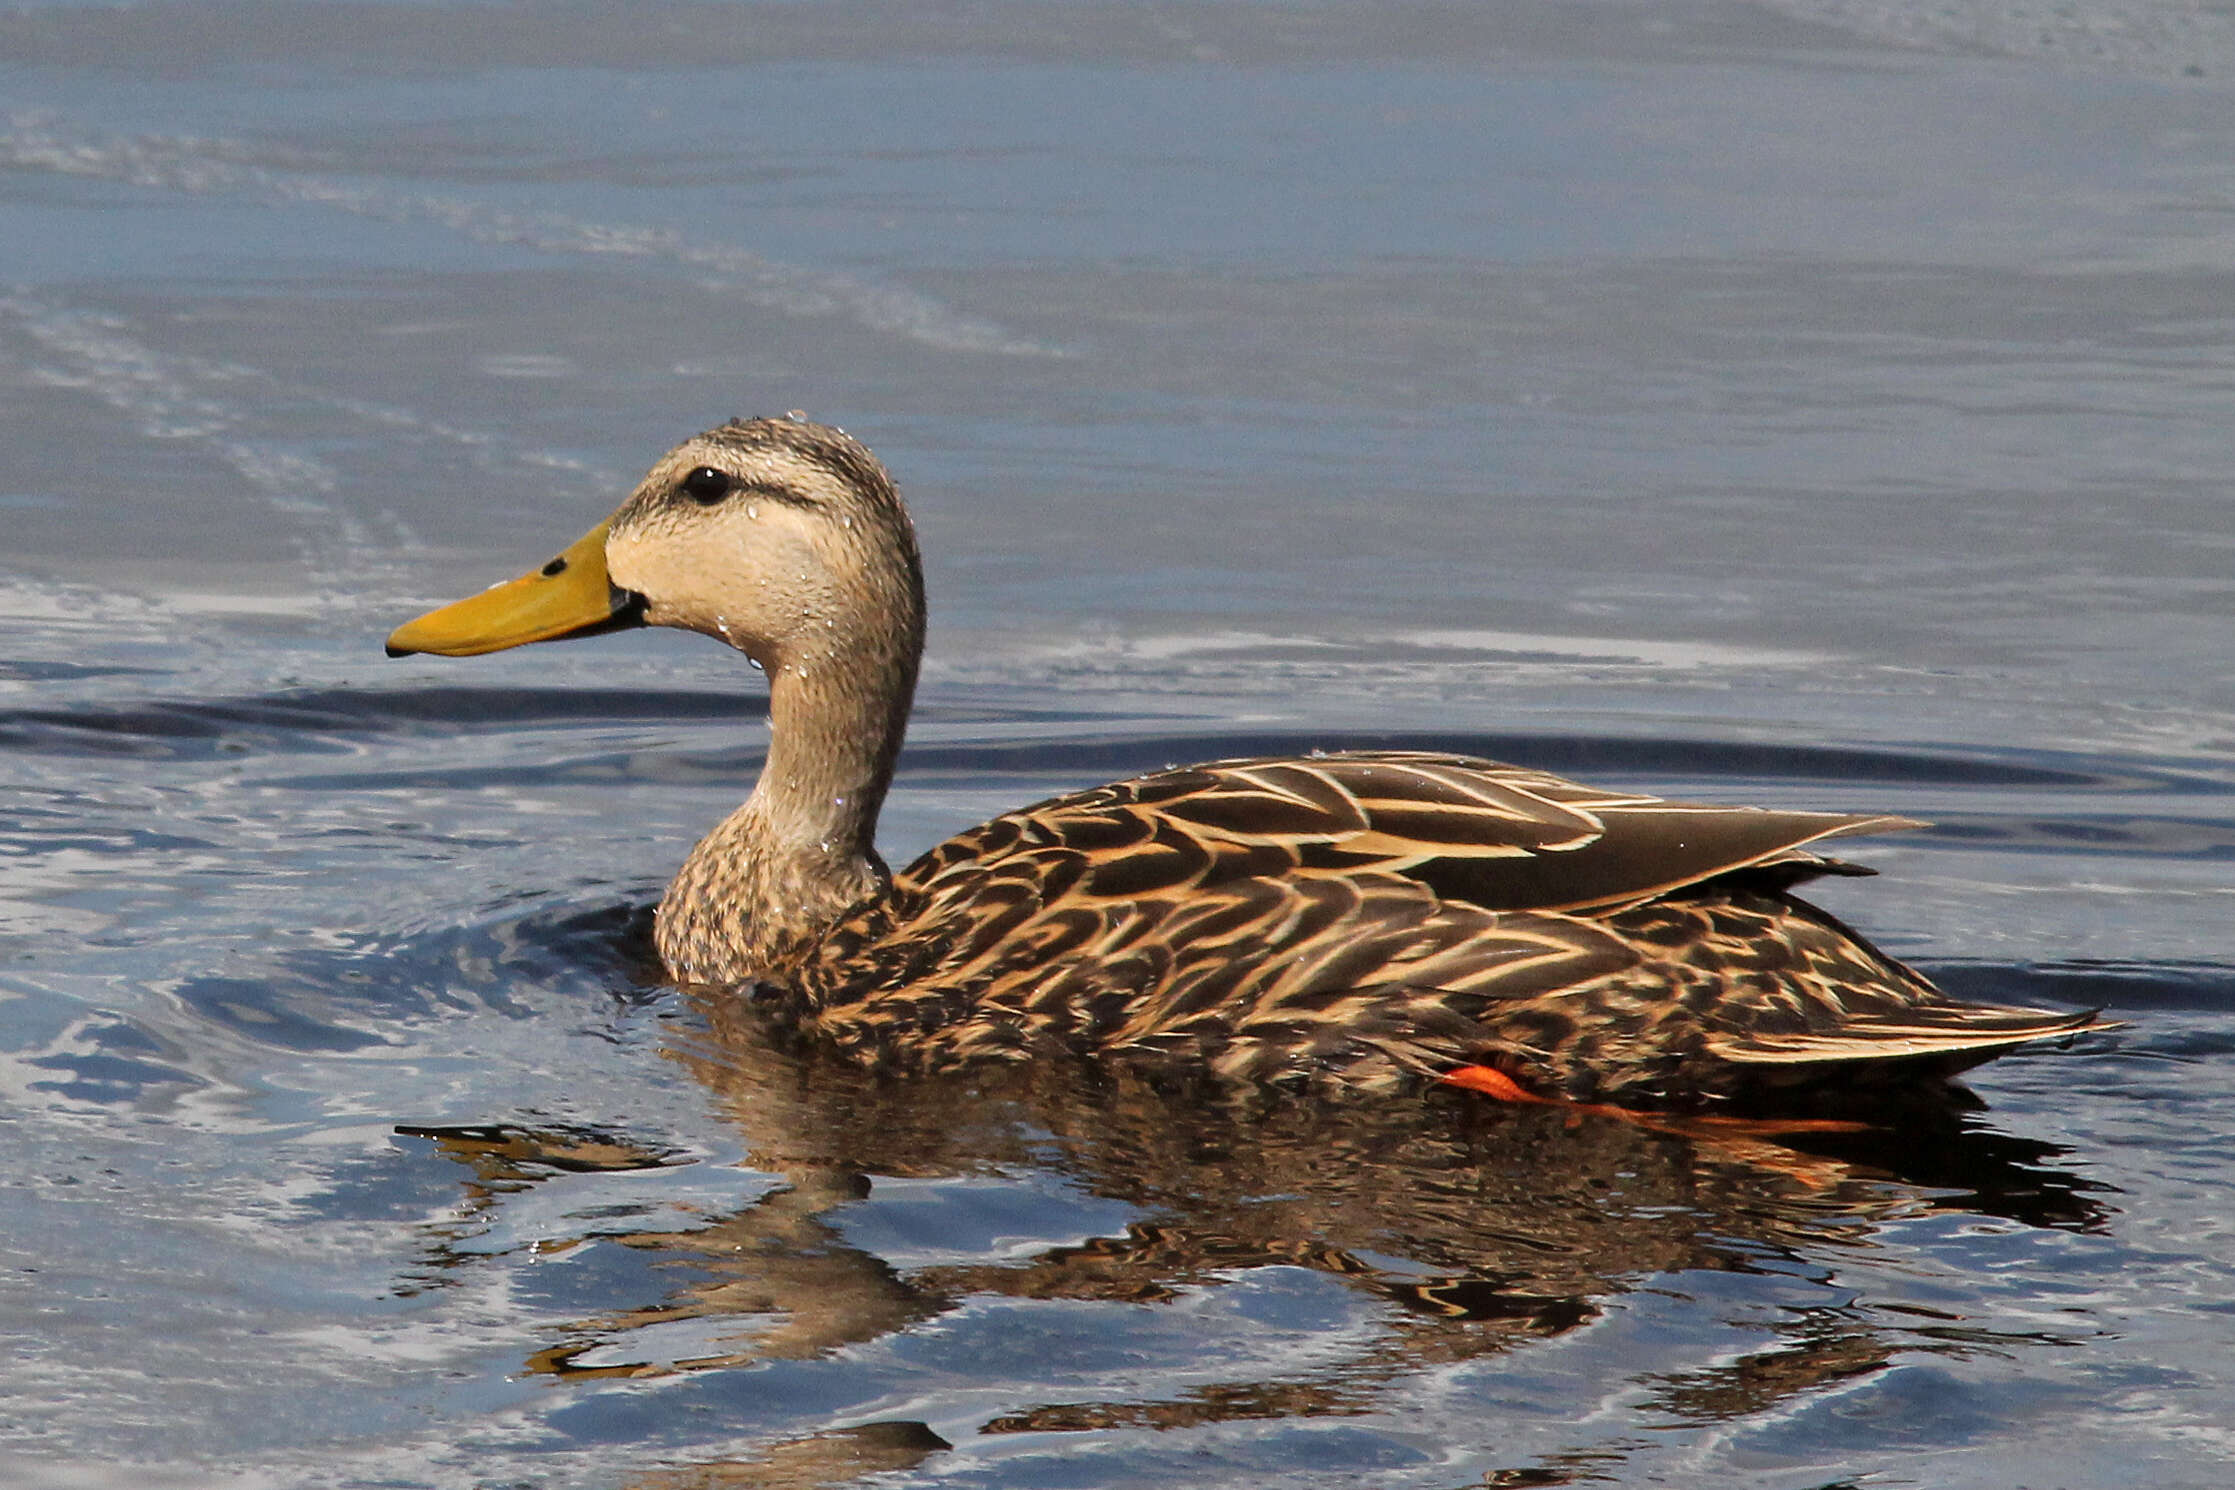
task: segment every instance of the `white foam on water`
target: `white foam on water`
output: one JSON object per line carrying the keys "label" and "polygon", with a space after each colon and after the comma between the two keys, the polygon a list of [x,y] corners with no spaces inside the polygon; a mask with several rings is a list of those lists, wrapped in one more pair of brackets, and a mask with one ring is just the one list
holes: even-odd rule
{"label": "white foam on water", "polygon": [[[253,433],[253,404],[232,396],[249,384],[262,396],[273,379],[255,369],[199,357],[162,352],[135,337],[126,318],[56,305],[22,294],[0,297],[0,323],[11,322],[42,355],[25,370],[37,382],[89,395],[124,415],[145,439],[186,441],[207,450],[239,474],[295,531],[294,544],[315,588],[338,605],[360,604],[364,594],[400,588],[401,572],[392,558],[400,543],[380,537],[336,497],[341,478],[330,465]],[[404,526],[391,516],[386,522],[401,538]]]}
{"label": "white foam on water", "polygon": [[[162,350],[127,317],[66,304],[24,290],[0,295],[0,380],[71,390],[116,410],[142,438],[199,445],[231,469],[287,524],[307,582],[278,593],[233,592],[218,584],[170,586],[141,604],[166,614],[302,616],[390,608],[399,597],[415,595],[418,562],[432,547],[393,510],[354,511],[342,472],[267,432],[288,406],[318,408],[381,437],[400,436],[458,450],[477,466],[533,467],[571,478],[587,492],[625,489],[624,474],[560,452],[522,446],[496,433],[452,424],[403,407],[325,392],[254,366]],[[72,590],[16,582],[0,588],[0,619],[36,619],[45,626],[102,620],[98,630],[133,629],[113,595],[88,608]]]}
{"label": "white foam on water", "polygon": [[0,165],[199,195],[321,207],[381,220],[433,224],[475,243],[523,247],[546,253],[661,260],[710,275],[715,288],[762,308],[797,317],[839,316],[876,331],[950,350],[1013,356],[1061,356],[1062,349],[1022,337],[981,318],[961,314],[914,290],[866,281],[847,274],[786,263],[734,244],[693,240],[667,228],[583,221],[557,213],[520,214],[464,198],[353,183],[271,164],[248,142],[191,135],[116,135],[83,130],[48,112],[17,112],[0,129]]}

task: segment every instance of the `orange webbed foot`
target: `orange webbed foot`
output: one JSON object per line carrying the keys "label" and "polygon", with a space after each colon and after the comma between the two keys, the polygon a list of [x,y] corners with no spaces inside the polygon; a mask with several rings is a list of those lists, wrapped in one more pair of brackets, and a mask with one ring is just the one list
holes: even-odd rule
{"label": "orange webbed foot", "polygon": [[1693,1140],[1732,1157],[1794,1176],[1817,1188],[1827,1183],[1826,1167],[1843,1176],[1847,1167],[1832,1161],[1804,1161],[1774,1142],[1784,1136],[1814,1133],[1850,1133],[1868,1131],[1870,1124],[1851,1120],[1818,1118],[1756,1118],[1717,1114],[1652,1113],[1611,1104],[1578,1102],[1531,1092],[1503,1071],[1484,1065],[1466,1065],[1441,1074],[1438,1081],[1508,1103],[1554,1107],[1578,1117],[1586,1115],[1616,1118],[1649,1132]]}
{"label": "orange webbed foot", "polygon": [[1548,1106],[1553,1100],[1528,1091],[1503,1072],[1485,1065],[1466,1065],[1444,1073],[1437,1079],[1442,1083],[1473,1091],[1500,1101]]}

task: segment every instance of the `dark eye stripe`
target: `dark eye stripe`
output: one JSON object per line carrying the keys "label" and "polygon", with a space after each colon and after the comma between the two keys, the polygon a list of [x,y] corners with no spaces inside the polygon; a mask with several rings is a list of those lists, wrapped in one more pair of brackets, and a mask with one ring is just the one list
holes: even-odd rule
{"label": "dark eye stripe", "polygon": [[788,486],[776,483],[755,481],[743,483],[735,487],[734,491],[796,507],[812,509],[819,505],[815,500]]}

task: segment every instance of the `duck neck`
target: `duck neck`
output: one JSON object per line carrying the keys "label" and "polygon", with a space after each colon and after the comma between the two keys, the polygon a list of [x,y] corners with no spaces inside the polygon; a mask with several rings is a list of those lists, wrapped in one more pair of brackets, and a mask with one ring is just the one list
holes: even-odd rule
{"label": "duck neck", "polygon": [[769,746],[760,778],[747,801],[695,847],[662,902],[657,927],[658,949],[671,972],[684,981],[714,983],[783,980],[836,921],[889,888],[889,875],[873,844],[878,814],[890,784],[913,693],[920,628],[876,628],[852,631],[852,642],[776,652],[763,661],[770,681]]}
{"label": "duck neck", "polygon": [[772,857],[814,864],[847,863],[883,870],[873,847],[877,817],[889,788],[913,693],[915,662],[834,654],[776,664],[770,668],[769,744],[765,764],[753,792],[740,812],[754,822],[762,852]]}

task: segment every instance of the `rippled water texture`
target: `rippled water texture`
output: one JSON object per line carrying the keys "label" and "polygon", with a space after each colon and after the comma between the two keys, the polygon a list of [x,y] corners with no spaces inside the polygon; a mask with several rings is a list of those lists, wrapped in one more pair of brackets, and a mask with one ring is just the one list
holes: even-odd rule
{"label": "rippled water texture", "polygon": [[[2220,1487],[2235,1481],[2234,1162],[2235,560],[2235,18],[2189,4],[1475,3],[409,3],[31,3],[0,13],[0,1069],[0,1483],[39,1486],[1008,1486]],[[728,417],[798,408],[851,427],[892,463],[918,514],[935,614],[921,706],[883,832],[895,860],[1003,807],[1170,761],[1379,742],[1470,750],[1675,796],[1907,813],[1937,826],[1856,849],[1885,876],[1828,888],[1831,908],[1967,996],[2109,1009],[2125,1029],[1981,1070],[1983,1109],[1919,1131],[1770,1140],[1489,1108],[1457,1093],[1393,1111],[1208,1106],[1087,1066],[946,1083],[881,1084],[769,1046],[735,1010],[660,985],[646,911],[694,835],[741,796],[765,745],[759,681],[703,639],[635,634],[456,663],[379,656],[397,620],[548,558],[675,439]]]}

